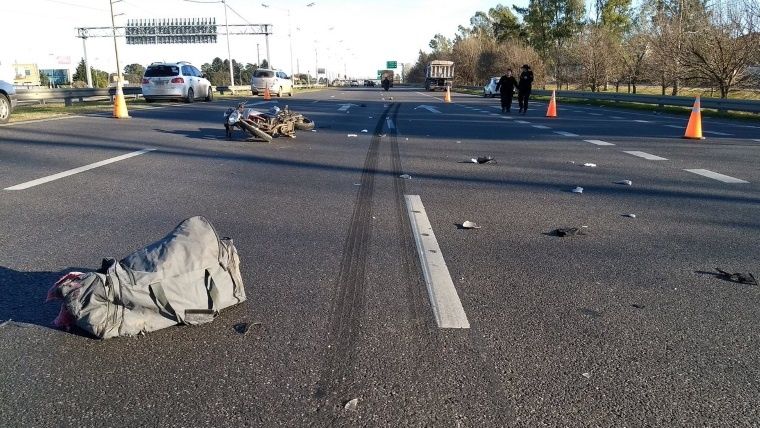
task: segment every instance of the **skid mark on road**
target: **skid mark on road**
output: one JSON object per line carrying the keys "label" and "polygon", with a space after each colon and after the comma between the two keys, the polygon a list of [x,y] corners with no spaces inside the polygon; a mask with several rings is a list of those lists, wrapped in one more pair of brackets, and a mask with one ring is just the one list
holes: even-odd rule
{"label": "skid mark on road", "polygon": [[740,179],[736,178],[704,169],[685,169],[685,171],[699,175],[719,181],[726,183],[735,184],[745,184],[750,182]]}
{"label": "skid mark on road", "polygon": [[60,179],[93,169],[144,154],[156,150],[152,148],[148,148],[133,152],[87,165],[30,181],[6,188],[4,190],[12,191],[17,190],[23,190]]}

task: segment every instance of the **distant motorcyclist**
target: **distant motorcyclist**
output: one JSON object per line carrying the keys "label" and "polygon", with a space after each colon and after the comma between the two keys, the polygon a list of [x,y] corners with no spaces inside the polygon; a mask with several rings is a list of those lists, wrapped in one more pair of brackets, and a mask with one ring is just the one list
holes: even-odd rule
{"label": "distant motorcyclist", "polygon": [[382,81],[382,86],[384,90],[385,91],[389,91],[389,90],[391,83],[389,78],[388,77],[384,77]]}
{"label": "distant motorcyclist", "polygon": [[531,93],[534,77],[529,65],[523,65],[518,84],[518,102],[520,107],[520,111],[523,115],[527,113],[528,105],[528,101]]}
{"label": "distant motorcyclist", "polygon": [[496,91],[500,92],[502,113],[510,113],[512,101],[514,91],[518,84],[518,83],[512,73],[512,69],[508,68],[504,76],[502,76],[496,86]]}

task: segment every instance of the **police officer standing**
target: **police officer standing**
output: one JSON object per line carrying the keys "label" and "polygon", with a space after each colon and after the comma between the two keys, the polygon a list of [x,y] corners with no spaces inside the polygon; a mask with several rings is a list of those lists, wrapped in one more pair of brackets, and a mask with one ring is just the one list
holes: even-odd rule
{"label": "police officer standing", "polygon": [[531,93],[532,87],[532,83],[534,79],[533,73],[530,69],[528,64],[523,65],[518,84],[518,100],[520,111],[523,115],[527,113],[528,105],[528,101]]}
{"label": "police officer standing", "polygon": [[510,113],[512,101],[514,91],[518,84],[518,82],[512,74],[512,70],[510,67],[504,76],[502,76],[496,86],[496,91],[500,93],[502,113]]}

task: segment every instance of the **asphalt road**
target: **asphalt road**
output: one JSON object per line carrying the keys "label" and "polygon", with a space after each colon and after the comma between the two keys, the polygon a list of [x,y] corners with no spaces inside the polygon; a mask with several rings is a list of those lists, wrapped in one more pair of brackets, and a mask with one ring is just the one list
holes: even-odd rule
{"label": "asphalt road", "polygon": [[[500,115],[497,100],[455,94],[453,104],[443,104],[441,94],[399,87],[386,94],[376,89],[347,88],[304,94],[278,101],[316,120],[318,130],[268,144],[224,139],[222,114],[235,101],[157,105],[155,109],[131,111],[131,120],[118,121],[101,114],[0,128],[0,189],[147,148],[153,151],[22,190],[0,190],[0,315],[0,351],[0,420],[3,426],[423,426],[439,427],[544,426],[760,426],[760,287],[726,281],[710,273],[716,268],[760,274],[760,123],[705,119],[705,141],[681,140],[686,118],[583,105],[559,106],[559,118],[544,118],[545,104],[533,103],[528,115]],[[223,235],[233,237],[240,253],[248,300],[203,326],[170,328],[139,337],[101,341],[49,327],[59,307],[43,303],[48,287],[66,271],[98,268],[102,257],[121,257],[163,236],[180,221],[192,215],[206,215]],[[471,328],[438,328],[404,195],[419,195]],[[561,238],[550,234],[555,228],[585,226],[587,235]],[[746,182],[725,182],[686,170],[706,170]],[[244,336],[232,329],[239,322],[258,323]],[[472,157],[494,156],[496,164],[463,163]],[[456,226],[468,219],[483,228],[465,231]],[[359,400],[355,412],[343,407],[354,397]],[[631,179],[631,187],[614,183]]]}

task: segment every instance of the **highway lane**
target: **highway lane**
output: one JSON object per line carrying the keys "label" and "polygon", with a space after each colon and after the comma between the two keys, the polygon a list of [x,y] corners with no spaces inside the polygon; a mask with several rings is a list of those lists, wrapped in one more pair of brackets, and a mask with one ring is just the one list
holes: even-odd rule
{"label": "highway lane", "polygon": [[[727,283],[697,271],[720,267],[745,271],[757,266],[760,188],[753,156],[759,146],[740,134],[697,142],[680,141],[678,130],[591,119],[590,112],[572,111],[553,121],[543,117],[545,106],[537,102],[528,116],[495,117],[497,100],[456,95],[449,105],[413,90],[344,89],[279,100],[318,120],[318,131],[266,144],[224,140],[220,117],[230,101],[132,112],[133,119],[123,123],[96,116],[2,129],[2,188],[149,146],[156,151],[22,191],[1,191],[0,280],[6,299],[0,303],[0,319],[14,318],[32,327],[0,326],[3,360],[0,413],[14,425],[98,425],[117,416],[120,424],[220,424],[266,426],[394,426],[677,425],[750,426],[758,422],[758,287]],[[173,328],[139,338],[99,342],[45,328],[56,312],[55,306],[38,304],[50,282],[68,268],[94,268],[103,256],[121,256],[158,238],[184,217],[205,214],[222,233],[233,237],[241,252],[249,303],[225,312],[214,323],[196,328]],[[471,326],[468,330],[437,329],[403,198],[405,194],[420,195]],[[747,180],[748,184],[728,184],[686,172],[683,168],[705,168]],[[545,235],[556,227],[589,225],[587,237],[559,238]],[[231,328],[240,321],[260,321],[262,325],[244,337]],[[479,155],[493,155],[499,163],[479,165],[458,162]],[[668,161],[649,161],[623,152],[638,150],[660,155]],[[478,222],[483,229],[467,231],[454,226],[466,219]],[[360,398],[357,413],[342,410],[350,398]],[[582,140],[599,138],[616,146],[598,146]],[[568,192],[578,184],[586,189],[582,196]],[[634,181],[631,187],[613,184],[622,178]],[[554,131],[571,132],[579,137],[559,136]]]}

